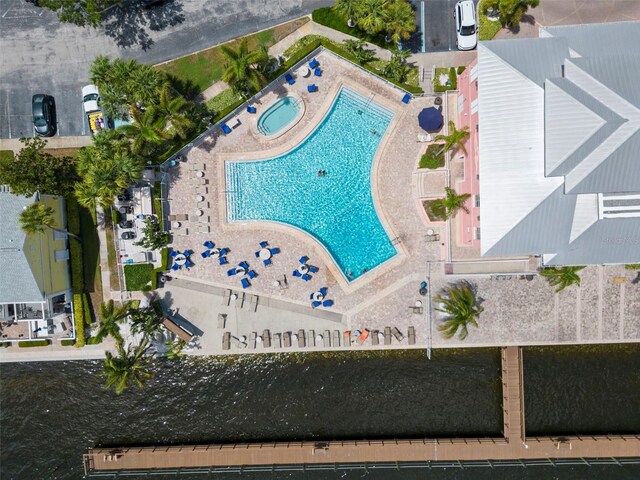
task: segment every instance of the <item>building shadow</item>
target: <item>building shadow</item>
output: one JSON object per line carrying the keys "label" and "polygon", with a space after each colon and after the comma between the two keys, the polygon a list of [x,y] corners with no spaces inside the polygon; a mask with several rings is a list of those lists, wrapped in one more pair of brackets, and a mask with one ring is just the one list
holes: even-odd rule
{"label": "building shadow", "polygon": [[168,27],[174,26],[184,22],[183,5],[179,0],[166,0],[144,7],[140,0],[126,0],[122,6],[117,6],[106,12],[103,23],[106,35],[114,39],[117,45],[121,48],[139,46],[146,51],[155,43],[147,31],[161,31]]}

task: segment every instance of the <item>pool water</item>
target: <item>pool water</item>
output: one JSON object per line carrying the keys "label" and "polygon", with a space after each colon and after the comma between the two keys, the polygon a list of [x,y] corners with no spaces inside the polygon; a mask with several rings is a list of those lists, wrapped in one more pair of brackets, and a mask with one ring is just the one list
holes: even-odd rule
{"label": "pool water", "polygon": [[[371,188],[371,176],[372,162],[381,140],[394,114],[353,91],[342,87],[331,108],[317,128],[296,148],[279,157],[257,161],[226,161],[227,216],[229,221],[267,220],[285,223],[306,231],[324,245],[348,280],[353,280],[392,257],[397,253],[378,217],[373,202]],[[301,251],[299,255],[309,255],[308,251]],[[319,177],[319,171],[327,172]]]}
{"label": "pool water", "polygon": [[300,107],[295,98],[289,96],[277,101],[264,112],[260,117],[257,124],[260,132],[265,135],[274,135],[281,131],[286,126],[294,120],[300,111]]}

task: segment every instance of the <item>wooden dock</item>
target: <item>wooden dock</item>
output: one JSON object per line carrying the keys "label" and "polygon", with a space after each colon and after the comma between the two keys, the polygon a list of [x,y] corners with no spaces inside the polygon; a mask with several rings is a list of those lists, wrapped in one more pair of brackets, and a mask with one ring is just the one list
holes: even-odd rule
{"label": "wooden dock", "polygon": [[84,456],[85,474],[95,471],[140,470],[271,465],[294,465],[399,462],[554,459],[579,458],[619,458],[640,456],[640,435],[575,436],[567,437],[526,437],[524,427],[522,364],[522,355],[519,347],[507,347],[502,350],[503,395],[504,417],[504,438],[378,440],[374,441],[324,441],[222,444],[143,447],[103,448],[90,449]]}

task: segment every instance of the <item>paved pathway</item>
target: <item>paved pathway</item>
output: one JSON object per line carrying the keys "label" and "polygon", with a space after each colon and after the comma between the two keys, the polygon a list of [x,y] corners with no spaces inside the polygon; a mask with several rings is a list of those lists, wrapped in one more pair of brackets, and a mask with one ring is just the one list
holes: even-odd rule
{"label": "paved pathway", "polygon": [[[92,142],[92,136],[73,136],[71,137],[55,137],[47,138],[47,149],[77,148],[90,145]],[[14,139],[0,139],[0,150],[11,150],[18,153],[24,145],[18,138]]]}

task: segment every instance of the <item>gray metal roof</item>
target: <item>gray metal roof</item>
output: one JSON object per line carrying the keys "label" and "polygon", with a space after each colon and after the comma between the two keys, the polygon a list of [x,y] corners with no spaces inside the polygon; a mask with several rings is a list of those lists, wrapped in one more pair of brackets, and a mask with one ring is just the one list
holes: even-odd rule
{"label": "gray metal roof", "polygon": [[549,35],[566,39],[572,51],[583,57],[604,56],[610,55],[614,52],[621,53],[627,52],[632,53],[637,52],[640,41],[640,22],[611,22],[607,23],[541,27],[540,37]]}
{"label": "gray metal roof", "polygon": [[606,193],[640,193],[640,57],[634,50],[640,46],[640,22],[601,26],[587,25],[551,28],[542,31],[540,35],[552,38],[481,42],[478,48],[478,94],[480,130],[479,144],[480,190],[482,201],[482,230],[481,251],[483,255],[500,256],[542,254],[549,264],[633,263],[640,260],[640,212],[628,210],[623,218],[610,218],[602,213],[599,199]]}
{"label": "gray metal roof", "polygon": [[24,207],[34,202],[34,197],[29,198],[16,196],[6,192],[0,192],[0,303],[10,303],[35,302],[42,301],[44,297],[37,283],[23,250],[26,236],[19,226],[18,218]]}

